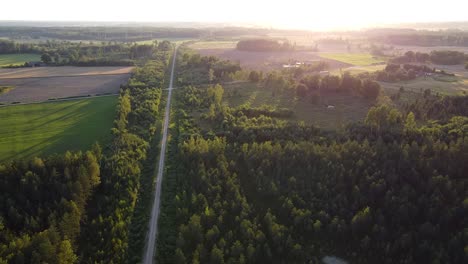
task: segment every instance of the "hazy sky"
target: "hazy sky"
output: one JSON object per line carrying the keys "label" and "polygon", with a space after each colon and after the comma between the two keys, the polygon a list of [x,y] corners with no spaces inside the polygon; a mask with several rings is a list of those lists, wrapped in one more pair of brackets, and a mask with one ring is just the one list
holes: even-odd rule
{"label": "hazy sky", "polygon": [[468,20],[468,0],[330,0],[228,0],[80,0],[3,0],[0,6],[2,13],[0,20],[48,20],[95,21],[153,21],[157,22],[166,21],[205,22],[246,22],[283,27],[296,27],[306,29],[354,28],[377,23],[419,22]]}

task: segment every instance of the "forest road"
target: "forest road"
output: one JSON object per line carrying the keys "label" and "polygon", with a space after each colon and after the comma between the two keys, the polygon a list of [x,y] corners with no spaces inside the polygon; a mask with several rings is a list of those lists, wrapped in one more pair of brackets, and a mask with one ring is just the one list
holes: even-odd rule
{"label": "forest road", "polygon": [[151,213],[151,218],[149,224],[149,231],[148,231],[146,244],[144,252],[143,261],[144,264],[150,264],[154,263],[154,253],[156,245],[156,241],[158,232],[158,220],[160,209],[161,186],[162,184],[164,168],[166,149],[168,130],[170,114],[170,108],[172,93],[173,85],[174,73],[177,51],[177,47],[175,47],[172,63],[172,66],[168,91],[167,103],[166,104],[164,121],[163,125],[161,145],[157,175],[155,185],[156,189],[155,190],[153,203]]}

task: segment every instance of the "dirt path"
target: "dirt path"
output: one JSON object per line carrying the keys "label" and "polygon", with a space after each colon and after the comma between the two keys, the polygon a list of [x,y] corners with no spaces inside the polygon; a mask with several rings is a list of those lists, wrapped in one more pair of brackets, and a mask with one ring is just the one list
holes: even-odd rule
{"label": "dirt path", "polygon": [[174,52],[169,86],[168,90],[168,94],[162,133],[161,147],[156,181],[155,186],[156,187],[149,226],[149,230],[147,236],[146,246],[144,251],[143,262],[145,264],[150,264],[154,263],[154,253],[156,245],[156,240],[158,232],[158,220],[160,209],[160,205],[161,187],[163,179],[164,165],[166,150],[167,138],[170,114],[170,106],[172,94],[173,86],[174,72],[177,50],[177,46]]}

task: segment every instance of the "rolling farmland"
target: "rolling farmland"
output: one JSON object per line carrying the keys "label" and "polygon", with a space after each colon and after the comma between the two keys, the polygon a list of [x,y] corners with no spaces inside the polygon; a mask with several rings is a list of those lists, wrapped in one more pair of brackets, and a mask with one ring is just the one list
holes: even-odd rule
{"label": "rolling farmland", "polygon": [[62,102],[55,102],[13,106],[0,108],[0,160],[5,160],[15,158],[24,158],[39,155],[45,155],[55,153],[62,153],[68,150],[87,150],[95,141],[104,142],[108,139],[113,122],[117,100],[116,96],[110,96]]}
{"label": "rolling farmland", "polygon": [[37,102],[60,98],[116,93],[120,90],[120,85],[126,83],[130,76],[131,67],[41,67],[39,68],[7,69],[0,70],[0,86],[15,87],[10,92],[0,95],[0,103],[4,104]]}

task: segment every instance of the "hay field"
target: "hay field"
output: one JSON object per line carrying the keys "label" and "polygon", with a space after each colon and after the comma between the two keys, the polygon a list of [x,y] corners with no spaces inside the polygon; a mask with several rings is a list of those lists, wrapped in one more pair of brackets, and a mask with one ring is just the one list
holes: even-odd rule
{"label": "hay field", "polygon": [[94,142],[98,141],[102,144],[105,144],[111,135],[110,130],[113,123],[117,101],[117,96],[110,96],[62,102],[55,102],[4,107],[0,107],[0,161],[16,158],[26,158],[39,155],[46,155],[54,153],[62,153],[68,150],[88,150]]}

